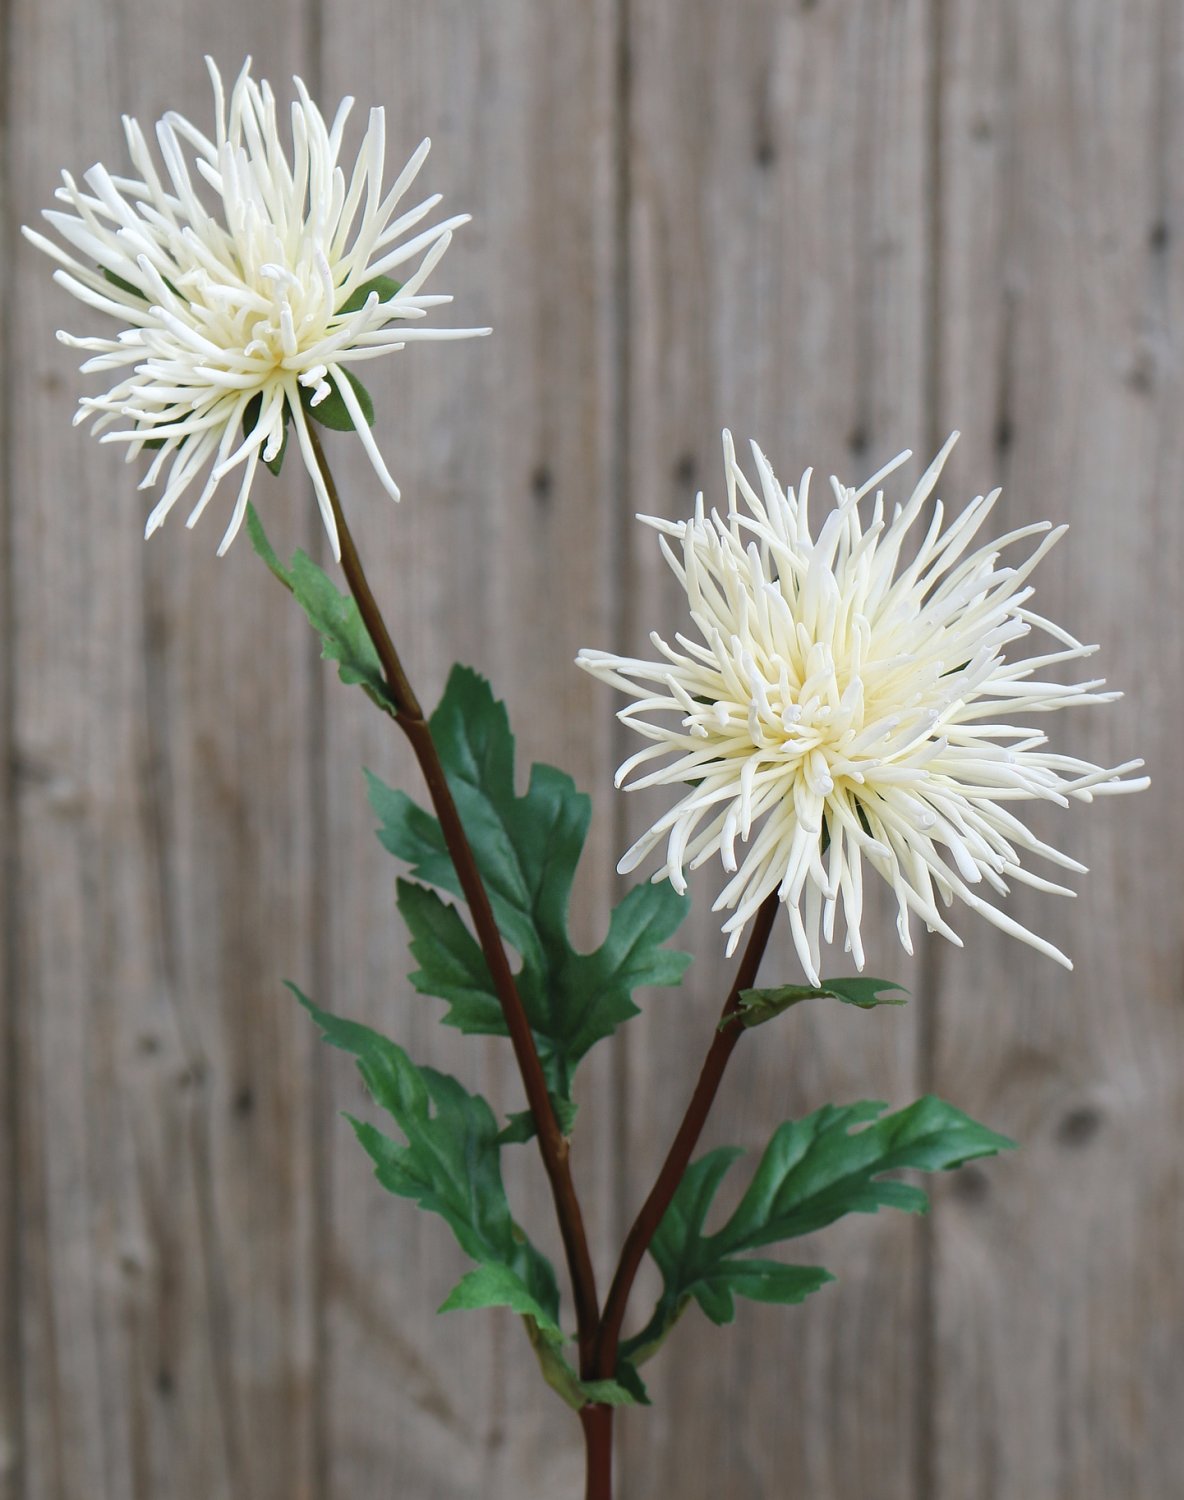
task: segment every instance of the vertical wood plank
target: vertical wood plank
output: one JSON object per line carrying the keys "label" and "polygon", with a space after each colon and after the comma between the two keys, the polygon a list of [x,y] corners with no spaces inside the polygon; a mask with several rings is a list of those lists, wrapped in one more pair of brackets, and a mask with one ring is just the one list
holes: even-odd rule
{"label": "vertical wood plank", "polygon": [[991,5],[961,0],[947,8],[943,57],[940,380],[943,420],[967,427],[955,470],[968,486],[1005,485],[1001,528],[1046,516],[1073,528],[1037,578],[1036,607],[1103,650],[1079,675],[1104,675],[1127,699],[1047,726],[1055,742],[1107,765],[1144,754],[1156,784],[1141,797],[1034,817],[1043,834],[1092,866],[1074,903],[1017,888],[1008,908],[1075,959],[1072,976],[989,928],[965,922],[966,953],[939,952],[936,1085],[944,1095],[1020,1140],[1022,1151],[987,1174],[964,1173],[945,1187],[936,1216],[936,1445],[930,1490],[945,1500],[1016,1500],[1030,1496],[1147,1500],[1176,1492],[1184,1471],[1178,1418],[1184,1396],[1184,1221],[1179,1144],[1184,1115],[1179,1062],[1184,1035],[1179,974],[1181,805],[1166,787],[1180,750],[1184,664],[1177,600],[1184,549],[1181,308],[1184,289],[1184,35],[1180,7],[1169,0]]}
{"label": "vertical wood plank", "polygon": [[[390,159],[404,159],[425,133],[435,142],[421,184],[447,194],[441,212],[472,211],[433,280],[457,299],[439,320],[493,325],[494,337],[477,345],[421,345],[373,369],[384,446],[405,497],[397,509],[383,497],[352,444],[336,441],[329,450],[365,560],[422,701],[435,704],[453,658],[483,669],[510,707],[522,779],[531,759],[555,762],[592,790],[608,781],[611,715],[587,712],[588,683],[572,664],[578,647],[610,628],[612,291],[612,4],[403,4],[350,0],[326,15],[324,87],[387,105]],[[432,1314],[466,1266],[441,1223],[382,1193],[345,1127],[325,1116],[332,1189],[326,1319],[331,1494],[372,1494],[391,1488],[426,1499],[577,1494],[583,1470],[575,1417],[542,1385],[517,1319],[505,1312]],[[416,1058],[455,1073],[506,1112],[523,1106],[508,1047],[461,1037],[437,1025],[439,1006],[410,990],[404,935],[393,901],[397,868],[375,842],[361,766],[424,797],[403,740],[362,698],[333,687],[328,710],[328,881],[333,895],[329,1006],[393,1034]],[[614,1133],[605,1060],[588,1064],[572,1159],[599,1261],[605,1264]],[[600,807],[577,894],[580,937],[590,944],[602,937],[611,862],[611,813]],[[562,1266],[549,1196],[533,1145],[509,1155],[514,1212]],[[352,1069],[333,1063],[333,1105],[358,1104]]]}
{"label": "vertical wood plank", "polygon": [[[0,640],[7,644],[0,647],[0,1500],[17,1500],[20,1483],[19,1433],[21,1396],[19,1242],[19,1181],[17,1151],[18,1130],[15,999],[17,977],[14,945],[17,880],[13,764],[13,662],[7,643],[13,638],[11,529],[12,523],[12,475],[6,458],[0,461]],[[7,90],[0,105],[0,225],[0,276],[10,285],[15,230],[12,224],[9,165],[11,153],[10,96]],[[10,367],[11,303],[0,300],[0,355]],[[9,413],[6,402],[0,401],[0,454],[9,455]],[[0,77],[9,78],[7,28],[0,36]]]}
{"label": "vertical wood plank", "polygon": [[[23,1494],[65,1500],[310,1496],[313,1477],[313,1175],[308,1095],[310,1041],[295,1025],[278,979],[305,961],[313,902],[308,812],[311,657],[303,623],[272,607],[269,579],[244,544],[217,562],[218,516],[190,535],[172,523],[147,548],[140,538],[146,506],[130,470],[68,423],[81,380],[52,330],[86,324],[88,314],[51,283],[46,259],[23,244],[11,270],[12,366],[22,377],[6,381],[14,513],[11,556],[17,817],[21,878],[16,916],[19,1109]],[[61,166],[122,161],[121,110],[149,125],[168,107],[208,122],[213,108],[200,54],[211,47],[233,77],[251,44],[280,86],[301,61],[305,37],[282,1],[193,12],[175,2],[144,8],[19,0],[11,8],[9,107],[24,125],[13,163],[12,208],[30,224],[49,202]],[[292,465],[260,505],[301,517],[276,530],[307,536],[312,511]]]}
{"label": "vertical wood plank", "polygon": [[[700,487],[711,505],[723,501],[719,429],[731,426],[741,452],[756,437],[785,483],[807,467],[861,481],[901,448],[926,444],[927,87],[926,8],[920,4],[782,5],[753,0],[727,7],[687,7],[664,0],[631,0],[630,404],[632,433],[626,510],[686,516]],[[800,1310],[742,1307],[728,1339],[692,1312],[652,1367],[653,1411],[625,1414],[622,1494],[799,1494],[913,1497],[919,1345],[916,1225],[888,1214],[834,1230],[793,1257],[830,1266],[841,1279]],[[795,1016],[737,1053],[710,1137],[760,1147],[776,1123],[827,1101],[872,1097],[905,1103],[915,1094],[916,1014],[840,1014],[823,1009]],[[706,869],[693,879],[695,966],[679,995],[655,1003],[652,1026],[631,1038],[626,1175],[630,1204],[639,1203],[669,1141],[715,1021],[730,969],[710,906],[720,874]],[[631,649],[643,648],[648,629],[679,630],[686,612],[648,531],[631,528],[625,635]],[[917,987],[877,892],[864,930],[870,969]],[[766,960],[765,977],[791,979],[799,973],[786,930]],[[631,829],[647,825],[640,795],[628,803]],[[928,456],[920,452],[899,481],[916,477]],[[832,955],[831,973],[850,970],[840,950]]]}

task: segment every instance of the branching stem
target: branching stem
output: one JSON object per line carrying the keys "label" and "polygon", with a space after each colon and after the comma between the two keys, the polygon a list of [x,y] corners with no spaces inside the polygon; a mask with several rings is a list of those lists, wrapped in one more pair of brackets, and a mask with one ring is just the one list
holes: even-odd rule
{"label": "branching stem", "polygon": [[753,987],[770,935],[779,902],[776,891],[765,900],[754,919],[753,928],[711,1042],[692,1098],[654,1185],[627,1235],[605,1306],[601,1323],[594,1366],[597,1378],[613,1378],[621,1330],[632,1285],[643,1258],[687,1168],[721,1082],[728,1061],[744,1029],[737,1018],[741,991]]}
{"label": "branching stem", "polygon": [[[409,740],[422,772],[502,1008],[536,1128],[541,1155],[550,1182],[571,1279],[576,1310],[582,1379],[613,1379],[622,1327],[631,1289],[642,1260],[688,1166],[742,1028],[736,1016],[742,991],[753,986],[770,936],[779,899],[774,892],[760,908],[690,1102],[660,1172],[625,1241],[602,1317],[583,1219],[570,1168],[569,1145],[558,1124],[530,1026],[498,929],[486,888],[453,799],[427,720],[406,674],[364,572],[316,429],[309,427],[312,445],[328,493],[339,536],[343,571],[380,661],[399,725]],[[587,1455],[586,1500],[612,1500],[613,1408],[593,1403],[580,1410]]]}

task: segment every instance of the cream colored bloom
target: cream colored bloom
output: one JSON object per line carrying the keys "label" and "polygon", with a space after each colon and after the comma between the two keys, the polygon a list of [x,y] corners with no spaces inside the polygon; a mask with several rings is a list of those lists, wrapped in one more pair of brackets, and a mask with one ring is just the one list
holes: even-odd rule
{"label": "cream colored bloom", "polygon": [[[149,446],[156,451],[140,488],[165,485],[145,529],[149,536],[203,472],[207,476],[187,521],[192,527],[227,473],[242,469],[238,497],[219,551],[224,553],[242,524],[258,463],[279,458],[290,420],[335,552],[340,553],[330,503],[309,439],[308,417],[330,394],[342,403],[381,482],[396,500],[399,493],[377,449],[351,378],[357,366],[416,340],[462,338],[490,331],[409,326],[450,297],[420,292],[466,214],[418,230],[440,200],[437,194],[396,216],[394,211],[428,155],[425,139],[384,195],[385,133],[383,109],[372,109],[358,156],[348,172],[339,161],[351,98],[344,99],[329,127],[298,78],[291,110],[291,153],[281,143],[276,100],[269,84],[251,79],[249,58],[226,102],[218,69],[207,59],[216,103],[213,140],[177,113],[166,114],[155,130],[164,172],[160,173],[138,122],[125,116],[124,127],[135,177],[114,176],[100,164],[87,171],[81,188],[67,172],[56,195],[69,209],[44,214],[68,248],[26,228],[27,238],[60,263],[55,279],[81,301],[123,325],[113,337],[58,336],[70,346],[89,352],[82,372],[117,375],[106,395],[83,398],[75,422],[92,418],[95,432],[107,429],[102,441],[127,443],[129,462]],[[400,286],[390,276],[412,266]]]}
{"label": "cream colored bloom", "polygon": [[[642,660],[584,649],[576,660],[594,676],[636,698],[619,716],[649,743],[620,766],[617,785],[676,787],[680,798],[628,851],[617,868],[629,872],[665,841],[665,861],[655,875],[685,890],[685,873],[718,855],[729,878],[713,909],[728,911],[729,954],[758,907],[775,891],[786,906],[800,960],[813,983],[819,982],[820,940],[831,941],[841,911],[848,950],[863,968],[860,934],[865,864],[889,883],[897,899],[899,939],[911,953],[910,913],[960,946],[941,910],[957,897],[1005,931],[1071,967],[1066,957],[982,896],[984,889],[1005,897],[1011,880],[1072,896],[1073,892],[1023,868],[1027,855],[1079,872],[1085,866],[1033,836],[1016,815],[1016,803],[1088,801],[1096,794],[1138,790],[1148,781],[1128,778],[1139,760],[1109,770],[1047,748],[1046,735],[1012,719],[1117,698],[1097,681],[1061,685],[1044,674],[1095,651],[1031,610],[1030,574],[1066,528],[1034,523],[971,549],[1000,491],[975,499],[946,527],[941,501],[929,503],[953,436],[903,505],[887,511],[880,491],[860,515],[860,504],[910,454],[902,454],[856,491],[832,479],[834,499],[814,537],[808,516],[809,470],[797,491],[782,491],[764,455],[753,444],[759,495],[736,464],[730,434],[724,433],[728,516],[706,515],[701,494],[692,520],[674,523],[648,516],[667,561],[687,594],[696,637],[650,635],[659,659]],[[1048,642],[1038,653],[1008,661],[1007,651],[1036,629]],[[1039,536],[1025,557],[1007,565],[1000,554]],[[905,558],[906,536],[920,523],[925,527],[910,561]]]}

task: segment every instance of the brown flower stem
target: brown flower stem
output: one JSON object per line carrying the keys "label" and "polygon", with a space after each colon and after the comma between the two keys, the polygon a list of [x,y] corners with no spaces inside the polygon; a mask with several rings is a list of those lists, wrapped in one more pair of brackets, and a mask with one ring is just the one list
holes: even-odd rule
{"label": "brown flower stem", "polygon": [[558,1125],[529,1023],[510,967],[483,880],[457,810],[427,721],[406,675],[367,580],[315,427],[309,424],[312,446],[328,493],[339,536],[343,572],[377,652],[396,711],[396,721],[407,737],[422,771],[504,1015],[536,1129],[539,1147],[552,1191],[573,1288],[582,1370],[591,1363],[599,1314],[594,1272],[569,1160],[569,1143]]}
{"label": "brown flower stem", "polygon": [[585,1437],[586,1463],[586,1479],[585,1500],[612,1500],[613,1407],[605,1405],[589,1405],[582,1408],[579,1414]]}
{"label": "brown flower stem", "polygon": [[686,1171],[732,1053],[744,1029],[737,1017],[741,991],[753,987],[771,932],[779,901],[774,891],[758,910],[750,937],[712,1039],[692,1097],[654,1186],[627,1235],[605,1306],[598,1339],[594,1367],[597,1379],[614,1378],[620,1335],[630,1292],[642,1259]]}

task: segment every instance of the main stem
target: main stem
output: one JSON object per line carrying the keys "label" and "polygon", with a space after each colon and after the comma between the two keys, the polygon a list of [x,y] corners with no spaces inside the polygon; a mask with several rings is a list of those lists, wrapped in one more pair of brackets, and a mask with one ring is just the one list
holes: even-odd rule
{"label": "main stem", "polygon": [[642,1259],[684,1175],[715,1098],[728,1061],[744,1029],[738,1017],[741,992],[753,986],[771,933],[779,901],[775,891],[764,901],[755,918],[751,934],[720,1017],[687,1110],[654,1185],[628,1233],[604,1309],[594,1362],[597,1378],[612,1378],[615,1371],[620,1335],[630,1292]]}
{"label": "main stem", "polygon": [[423,774],[503,1012],[535,1125],[539,1147],[552,1191],[573,1288],[582,1370],[586,1373],[593,1358],[599,1313],[595,1279],[582,1214],[570,1168],[569,1144],[558,1125],[533,1035],[511,970],[483,880],[457,810],[427,721],[405,672],[367,580],[315,427],[309,424],[311,443],[328,493],[339,536],[343,572],[377,652],[396,711],[396,721],[407,736]]}
{"label": "main stem", "polygon": [[579,1414],[585,1438],[586,1464],[585,1500],[612,1500],[612,1469],[613,1407],[605,1405],[589,1405],[582,1408]]}

